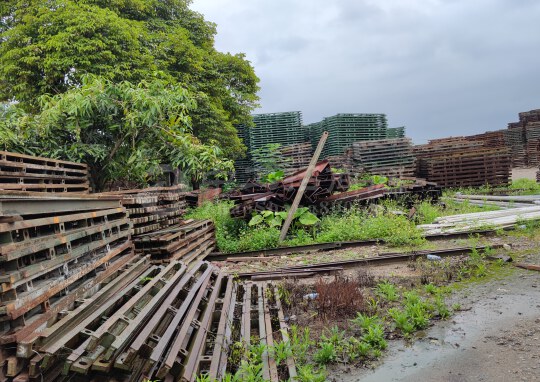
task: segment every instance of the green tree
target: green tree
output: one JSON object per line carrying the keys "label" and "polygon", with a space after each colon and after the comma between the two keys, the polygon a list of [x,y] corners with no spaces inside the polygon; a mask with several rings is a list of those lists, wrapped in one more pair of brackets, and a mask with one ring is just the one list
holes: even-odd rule
{"label": "green tree", "polygon": [[25,114],[20,108],[12,107],[5,111],[0,123],[0,143],[5,149],[88,163],[95,188],[100,191],[113,183],[124,181],[145,185],[150,179],[151,174],[158,174],[160,163],[171,163],[182,168],[192,179],[200,180],[206,172],[213,171],[222,176],[233,169],[232,162],[221,158],[219,148],[201,144],[199,140],[191,134],[189,112],[197,106],[187,90],[177,85],[169,85],[162,80],[143,81],[137,85],[124,81],[117,83],[90,75],[82,77],[81,86],[54,96],[44,96],[40,98],[41,103],[40,112],[34,116]]}
{"label": "green tree", "polygon": [[251,65],[242,54],[233,55],[216,51],[214,47],[215,25],[204,20],[203,16],[189,8],[190,0],[7,0],[0,3],[0,101],[17,100],[26,112],[39,112],[39,97],[45,94],[54,95],[62,93],[75,86],[80,86],[83,76],[89,72],[117,82],[127,80],[135,83],[153,78],[156,71],[160,71],[162,79],[188,89],[197,102],[198,108],[191,110],[193,132],[202,142],[217,144],[229,158],[242,155],[245,149],[237,135],[233,125],[241,123],[250,124],[250,113],[257,104],[258,80]]}

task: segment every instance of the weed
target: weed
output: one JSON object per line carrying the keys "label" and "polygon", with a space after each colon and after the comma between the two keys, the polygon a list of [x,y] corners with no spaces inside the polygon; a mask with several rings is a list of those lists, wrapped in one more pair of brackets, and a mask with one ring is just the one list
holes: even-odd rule
{"label": "weed", "polygon": [[321,336],[321,340],[324,342],[330,343],[337,347],[340,346],[344,339],[345,333],[345,331],[341,331],[338,326],[333,326],[328,332],[328,330]]}
{"label": "weed", "polygon": [[452,306],[452,310],[456,311],[460,311],[462,309],[461,304],[457,303],[454,303]]}
{"label": "weed", "polygon": [[248,360],[253,363],[261,363],[263,355],[268,349],[267,345],[264,344],[260,342],[258,342],[256,338],[253,338],[252,344],[250,346],[248,350]]}
{"label": "weed", "polygon": [[444,300],[442,296],[437,296],[435,299],[434,305],[440,318],[442,319],[446,319],[451,316],[451,312],[447,305],[446,305]]}
{"label": "weed", "polygon": [[289,290],[285,287],[283,283],[279,283],[277,287],[277,293],[278,297],[282,304],[283,304],[287,307],[288,307],[292,304],[291,298],[291,294]]}
{"label": "weed", "polygon": [[371,296],[367,302],[367,310],[370,314],[374,315],[378,313],[379,307],[379,300],[376,299],[372,297]]}
{"label": "weed", "polygon": [[367,328],[367,332],[363,335],[362,340],[367,343],[371,345],[373,348],[378,349],[384,350],[387,346],[387,342],[384,338],[384,330],[380,324],[373,324]]}
{"label": "weed", "polygon": [[359,358],[364,358],[368,356],[372,350],[372,346],[365,342],[361,341],[354,337],[350,337],[346,342],[344,346],[344,354],[349,360],[354,361]]}
{"label": "weed", "polygon": [[420,303],[421,300],[419,295],[414,291],[410,291],[403,293],[403,297],[406,304],[408,304],[412,305]]}
{"label": "weed", "polygon": [[281,341],[275,343],[269,350],[269,352],[274,358],[278,366],[287,360],[288,358],[293,356],[292,346],[289,341]]}
{"label": "weed", "polygon": [[344,277],[337,277],[332,281],[326,281],[321,278],[315,283],[315,289],[318,294],[317,303],[318,312],[321,317],[337,317],[350,314],[363,308],[363,297],[362,293],[358,288],[356,283]]}
{"label": "weed", "polygon": [[315,361],[319,364],[323,364],[324,365],[336,361],[337,357],[336,348],[334,344],[327,342],[320,342],[319,345],[319,350],[315,353],[313,357]]}
{"label": "weed", "polygon": [[293,355],[297,363],[302,363],[302,364],[306,362],[307,354],[310,347],[313,343],[310,338],[310,329],[305,327],[302,333],[301,333],[297,325],[292,325],[290,329],[290,335],[289,339],[292,347]]}
{"label": "weed", "polygon": [[397,301],[398,297],[399,297],[395,285],[387,281],[383,281],[376,286],[377,293],[388,301]]}
{"label": "weed", "polygon": [[429,311],[431,308],[423,302],[421,302],[414,304],[405,304],[405,311],[409,318],[411,323],[413,324],[416,329],[424,329],[429,325],[429,321],[431,317]]}
{"label": "weed", "polygon": [[368,316],[358,312],[355,319],[349,320],[356,325],[361,329],[364,331],[368,329],[369,327],[373,325],[380,324],[381,321],[379,317],[375,315],[373,316]]}
{"label": "weed", "polygon": [[314,365],[308,364],[302,365],[297,366],[297,375],[294,381],[303,382],[325,382],[327,377],[326,373],[324,369],[315,370]]}
{"label": "weed", "polygon": [[407,337],[415,331],[415,325],[411,322],[407,313],[397,308],[392,308],[388,310],[388,313],[393,320],[396,327],[398,329]]}
{"label": "weed", "polygon": [[424,288],[426,292],[426,293],[434,295],[439,293],[439,288],[431,283],[424,285]]}

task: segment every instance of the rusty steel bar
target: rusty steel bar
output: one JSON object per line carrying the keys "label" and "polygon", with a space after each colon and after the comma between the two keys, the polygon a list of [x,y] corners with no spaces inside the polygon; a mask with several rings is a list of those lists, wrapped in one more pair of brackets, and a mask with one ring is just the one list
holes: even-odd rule
{"label": "rusty steel bar", "polygon": [[160,379],[166,379],[168,374],[180,375],[185,359],[189,352],[184,348],[188,339],[188,332],[192,329],[194,325],[198,325],[196,318],[205,308],[208,301],[207,297],[213,294],[216,282],[222,277],[213,272],[204,282],[193,300],[190,309],[182,321],[180,326],[181,315],[177,315],[174,322],[177,326],[170,325],[162,339],[151,355],[151,360],[156,360],[161,358],[162,353],[164,356],[154,376]]}

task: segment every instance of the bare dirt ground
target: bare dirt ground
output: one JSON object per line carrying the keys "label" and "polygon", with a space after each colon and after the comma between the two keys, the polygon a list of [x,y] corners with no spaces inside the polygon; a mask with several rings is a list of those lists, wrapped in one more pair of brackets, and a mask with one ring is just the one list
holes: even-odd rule
{"label": "bare dirt ground", "polygon": [[513,167],[511,176],[512,174],[511,180],[513,181],[522,178],[524,178],[536,180],[536,173],[539,169],[535,167],[533,168],[514,168]]}
{"label": "bare dirt ground", "polygon": [[[450,302],[461,303],[462,310],[447,321],[441,321],[436,323],[411,345],[400,341],[389,342],[389,352],[373,370],[343,368],[341,372],[334,373],[329,380],[346,382],[399,381],[461,382],[484,381],[540,381],[540,272],[512,269],[505,276],[482,283],[472,283],[454,294]],[[540,264],[540,251],[532,247],[529,254],[520,259],[528,263]]]}

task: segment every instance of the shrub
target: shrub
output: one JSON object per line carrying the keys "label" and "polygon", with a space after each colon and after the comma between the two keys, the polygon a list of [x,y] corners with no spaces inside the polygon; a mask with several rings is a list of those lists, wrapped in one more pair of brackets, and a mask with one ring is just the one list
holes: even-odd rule
{"label": "shrub", "polygon": [[356,282],[343,277],[336,277],[336,279],[331,281],[327,281],[321,278],[315,283],[315,289],[318,294],[317,303],[318,314],[324,317],[339,317],[350,314],[357,311],[362,310],[364,301],[362,293],[358,288]]}

